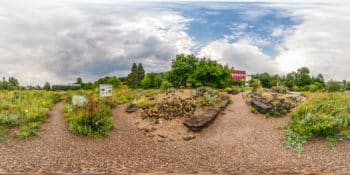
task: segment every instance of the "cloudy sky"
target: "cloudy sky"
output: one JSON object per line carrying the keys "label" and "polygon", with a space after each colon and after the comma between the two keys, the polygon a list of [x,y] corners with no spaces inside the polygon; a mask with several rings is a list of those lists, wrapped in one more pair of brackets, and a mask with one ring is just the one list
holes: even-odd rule
{"label": "cloudy sky", "polygon": [[211,58],[235,68],[246,70],[250,73],[262,72],[277,73],[285,73],[303,66],[309,67],[313,74],[322,73],[327,79],[350,80],[350,5],[343,1],[333,1],[329,3],[321,1],[295,1],[291,3],[276,0],[257,2],[200,2],[189,1],[151,2],[141,1],[137,2],[102,0],[77,0],[73,1],[63,0],[41,0],[24,1],[0,0],[0,77],[14,76],[19,79],[20,83],[26,85],[43,84],[46,80],[54,84],[73,82],[79,75],[85,81],[92,81],[102,76],[110,75],[123,76],[127,75],[133,62],[142,62],[147,72],[157,72],[169,70],[172,58],[177,54],[182,53],[188,54],[192,53],[198,56]]}

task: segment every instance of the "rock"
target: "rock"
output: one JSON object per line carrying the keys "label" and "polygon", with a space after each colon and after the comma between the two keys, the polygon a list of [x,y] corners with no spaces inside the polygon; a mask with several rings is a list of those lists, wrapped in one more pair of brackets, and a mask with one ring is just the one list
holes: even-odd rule
{"label": "rock", "polygon": [[160,142],[164,142],[167,141],[163,138],[158,138],[157,141]]}
{"label": "rock", "polygon": [[218,110],[214,109],[210,109],[206,111],[205,114],[195,117],[191,119],[187,120],[183,123],[186,127],[195,132],[199,132],[200,131],[205,127],[209,125],[210,123],[214,121],[217,116],[219,112]]}
{"label": "rock", "polygon": [[130,113],[135,112],[136,112],[138,108],[137,107],[136,105],[133,105],[129,107],[126,109],[126,112]]}
{"label": "rock", "polygon": [[148,132],[152,132],[156,130],[156,128],[155,128],[151,126],[149,127],[144,128],[144,131]]}
{"label": "rock", "polygon": [[183,136],[183,140],[188,141],[196,138],[196,136],[194,135],[185,135],[187,136]]}
{"label": "rock", "polygon": [[223,100],[225,101],[220,102],[219,107],[223,109],[225,109],[226,108],[228,104],[228,100]]}
{"label": "rock", "polygon": [[251,101],[251,105],[256,108],[259,112],[265,114],[271,111],[271,110],[273,106],[271,104],[262,102],[262,101],[258,99],[254,99]]}
{"label": "rock", "polygon": [[163,134],[159,133],[158,132],[158,136],[162,138],[167,138],[167,136]]}

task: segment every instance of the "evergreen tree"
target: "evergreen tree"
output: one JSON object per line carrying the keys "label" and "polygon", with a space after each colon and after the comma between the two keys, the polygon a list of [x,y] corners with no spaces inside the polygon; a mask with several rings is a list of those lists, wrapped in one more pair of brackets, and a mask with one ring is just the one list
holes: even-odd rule
{"label": "evergreen tree", "polygon": [[78,77],[76,83],[77,84],[78,84],[82,85],[83,83],[82,78],[80,77]]}
{"label": "evergreen tree", "polygon": [[133,63],[131,70],[131,73],[128,74],[126,83],[129,87],[134,88],[136,88],[138,85],[138,75],[137,77],[138,68],[136,64],[137,63]]}
{"label": "evergreen tree", "polygon": [[137,87],[141,87],[141,82],[144,78],[145,76],[145,72],[143,67],[141,63],[139,63],[137,69]]}

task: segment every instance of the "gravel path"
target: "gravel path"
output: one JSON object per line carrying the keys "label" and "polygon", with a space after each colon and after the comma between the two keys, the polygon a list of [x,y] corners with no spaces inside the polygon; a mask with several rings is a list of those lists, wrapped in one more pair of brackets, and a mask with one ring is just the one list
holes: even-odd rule
{"label": "gravel path", "polygon": [[43,126],[43,130],[39,136],[25,140],[15,139],[0,143],[0,173],[13,172],[40,173],[131,173],[150,173],[154,172],[161,173],[192,173],[196,172],[209,173],[254,173],[291,173],[314,172],[332,172],[343,173],[350,172],[350,141],[339,142],[335,148],[330,148],[324,140],[313,140],[305,145],[305,151],[301,159],[297,159],[297,154],[291,150],[282,149],[283,137],[283,131],[276,128],[288,122],[288,117],[266,119],[261,115],[252,114],[241,95],[231,96],[234,103],[225,110],[209,128],[205,129],[195,140],[187,141],[158,143],[145,136],[135,126],[132,114],[125,114],[125,105],[117,107],[113,112],[114,120],[117,126],[106,139],[92,139],[75,136],[68,131],[63,115],[63,102],[55,105],[47,122]]}

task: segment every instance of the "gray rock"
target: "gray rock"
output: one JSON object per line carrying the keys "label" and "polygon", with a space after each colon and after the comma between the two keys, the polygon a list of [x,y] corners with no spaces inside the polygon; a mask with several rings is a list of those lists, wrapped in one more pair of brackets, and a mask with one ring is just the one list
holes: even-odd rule
{"label": "gray rock", "polygon": [[219,105],[220,108],[225,109],[227,106],[229,101],[227,100],[223,100],[225,101],[221,101]]}
{"label": "gray rock", "polygon": [[251,102],[251,105],[257,109],[260,113],[265,114],[269,112],[270,112],[273,107],[272,105],[268,103],[264,103],[264,102],[260,100],[255,98],[255,100],[254,98]]}
{"label": "gray rock", "polygon": [[218,110],[214,109],[210,109],[206,111],[205,114],[192,118],[188,120],[187,120],[183,123],[186,127],[195,132],[199,132],[200,131],[205,127],[209,125],[210,123],[214,121],[217,116],[219,112]]}

